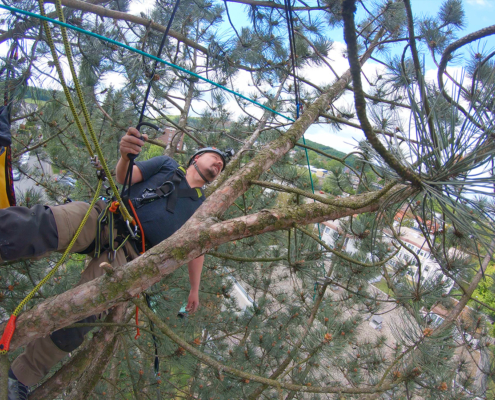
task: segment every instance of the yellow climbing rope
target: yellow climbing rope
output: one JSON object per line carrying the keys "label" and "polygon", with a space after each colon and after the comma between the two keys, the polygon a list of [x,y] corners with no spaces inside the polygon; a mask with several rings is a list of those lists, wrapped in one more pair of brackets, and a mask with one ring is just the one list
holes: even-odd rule
{"label": "yellow climbing rope", "polygon": [[[49,46],[51,50],[52,56],[54,63],[56,69],[65,95],[76,124],[81,134],[82,138],[91,157],[94,157],[94,153],[91,147],[80,120],[71,96],[68,88],[65,82],[64,76],[59,61],[52,38],[51,31],[47,22],[43,21],[42,23]],[[41,1],[40,3],[41,15],[46,16],[44,8]]]}
{"label": "yellow climbing rope", "polygon": [[[85,121],[99,161],[103,169],[113,192],[120,204],[124,204],[120,197],[119,192],[111,176],[110,170],[106,162],[95,132],[92,125],[90,116],[86,106],[83,94],[74,66],[70,44],[68,40],[67,31],[65,27],[61,25],[61,31],[66,55],[69,65],[77,95],[79,100]],[[47,22],[43,20],[43,26],[45,30],[48,44],[51,50],[52,56],[61,82],[75,120],[79,127],[86,145],[93,159],[94,154],[82,127],[69,91],[65,83],[63,72],[60,65],[52,37],[50,28]],[[58,17],[61,22],[65,22],[65,18],[63,13],[61,1],[57,0],[55,1]],[[125,220],[132,224],[133,219],[125,207],[121,207],[120,211]],[[38,0],[41,15],[46,16],[44,5],[44,0]]]}
{"label": "yellow climbing rope", "polygon": [[[61,258],[48,274],[42,279],[20,303],[15,309],[10,318],[0,340],[0,354],[6,354],[9,350],[11,340],[15,331],[15,324],[18,316],[24,307],[33,297],[40,288],[51,278],[66,259],[87,221],[98,199],[103,183],[103,177],[99,176],[97,188],[93,199],[84,217],[75,234]],[[62,26],[61,31],[66,54],[78,97],[89,133],[101,166],[115,196],[120,204],[124,204],[106,163],[94,130],[91,121],[73,63],[71,50],[67,35],[66,28]],[[78,115],[70,93],[65,81],[64,77],[56,51],[50,28],[47,22],[43,19],[43,26],[57,72],[70,108],[87,149],[92,159],[96,158]],[[134,223],[133,219],[125,207],[120,207],[120,211],[125,220],[129,223]],[[65,22],[61,2],[60,0],[55,1],[58,15],[61,22]],[[46,16],[43,0],[38,0],[41,15]]]}

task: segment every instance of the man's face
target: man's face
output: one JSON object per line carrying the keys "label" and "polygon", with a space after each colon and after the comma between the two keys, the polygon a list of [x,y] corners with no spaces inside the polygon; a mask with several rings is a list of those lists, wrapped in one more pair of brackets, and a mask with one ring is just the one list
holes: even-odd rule
{"label": "man's face", "polygon": [[214,180],[218,176],[222,170],[223,166],[223,161],[220,155],[212,152],[207,152],[200,155],[195,158],[197,165],[201,171],[210,182]]}

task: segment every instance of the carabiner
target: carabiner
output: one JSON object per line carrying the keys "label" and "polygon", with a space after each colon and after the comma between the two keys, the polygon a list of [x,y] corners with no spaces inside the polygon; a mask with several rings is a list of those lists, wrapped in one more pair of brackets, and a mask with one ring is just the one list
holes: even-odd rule
{"label": "carabiner", "polygon": [[107,255],[108,257],[109,262],[112,263],[115,259],[117,250],[116,252],[116,250],[110,251],[112,250],[109,250]]}
{"label": "carabiner", "polygon": [[129,231],[132,238],[135,239],[136,239],[137,235],[137,224],[134,228],[134,230],[132,229],[128,220],[126,220],[126,225]]}

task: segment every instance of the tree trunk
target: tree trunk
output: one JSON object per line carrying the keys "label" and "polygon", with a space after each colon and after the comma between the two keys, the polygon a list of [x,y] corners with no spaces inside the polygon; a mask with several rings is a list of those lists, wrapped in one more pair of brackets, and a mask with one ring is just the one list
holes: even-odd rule
{"label": "tree trunk", "polygon": [[[89,394],[100,378],[102,373],[108,362],[108,360],[102,355],[109,352],[113,354],[113,350],[116,340],[116,332],[119,327],[103,327],[100,331],[95,334],[92,339],[85,342],[82,348],[78,350],[74,357],[70,358],[66,364],[49,379],[30,394],[29,399],[36,400],[41,400],[58,396],[62,394],[69,387],[70,383],[74,381],[75,385],[70,394],[70,398],[81,398],[81,396],[77,397],[76,393],[84,393]],[[119,305],[112,310],[104,322],[117,323],[122,322],[125,306]],[[95,370],[99,371],[98,376],[93,375]],[[88,377],[93,377],[91,383]],[[90,382],[92,385],[90,389]]]}
{"label": "tree trunk", "polygon": [[[166,275],[170,274],[189,261],[196,258],[210,249],[230,241],[274,231],[287,229],[296,224],[307,224],[337,219],[356,214],[375,211],[396,202],[401,201],[414,193],[412,189],[400,185],[390,190],[390,185],[380,191],[372,192],[341,199],[341,207],[312,203],[284,209],[264,210],[259,213],[241,217],[211,225],[212,219],[202,222],[195,220],[186,224],[172,236],[133,261],[115,270],[112,275],[105,275],[40,303],[37,307],[22,314],[18,320],[16,333],[11,343],[12,351],[36,338],[40,337],[88,316],[100,313],[120,302],[128,300],[158,282]],[[0,329],[6,328],[3,323]]]}

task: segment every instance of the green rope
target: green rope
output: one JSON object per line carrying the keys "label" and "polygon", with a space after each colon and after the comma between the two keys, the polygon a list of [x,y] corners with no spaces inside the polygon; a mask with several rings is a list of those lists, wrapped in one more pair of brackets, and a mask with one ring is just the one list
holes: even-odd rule
{"label": "green rope", "polygon": [[[5,5],[0,4],[0,8],[14,13],[18,13],[46,21],[50,22],[57,25],[74,30],[79,32],[96,38],[113,44],[154,60],[195,77],[252,103],[264,109],[284,118],[289,121],[295,122],[295,120],[276,111],[243,95],[217,83],[212,81],[184,68],[169,62],[145,52],[117,41],[75,26],[41,15]],[[310,178],[312,191],[314,194],[314,183],[311,174],[308,153],[306,148],[305,150],[306,156]],[[305,145],[305,139],[303,134],[303,142]],[[319,237],[320,235],[320,229],[318,224]]]}
{"label": "green rope", "polygon": [[[46,41],[51,51],[54,65],[58,74],[60,82],[70,109],[74,118],[74,120],[82,138],[85,145],[92,159],[94,157],[94,153],[86,135],[71,95],[69,90],[66,84],[63,71],[58,58],[53,40],[49,26],[47,22],[43,20],[42,24],[46,37]],[[44,15],[45,13],[44,8],[40,6],[40,12]]]}
{"label": "green rope", "polygon": [[[186,69],[145,52],[109,38],[103,36],[63,22],[41,15],[12,7],[0,4],[0,8],[10,11],[14,13],[18,13],[53,23],[82,33],[116,45],[169,66],[191,75],[239,97],[275,114],[282,117],[291,122],[295,122],[295,120],[276,111],[241,94]],[[310,171],[310,178],[312,190],[314,194],[314,184]],[[309,159],[307,149],[305,149],[308,168],[309,170]],[[305,145],[305,139],[303,135],[303,142]]]}
{"label": "green rope", "polygon": [[284,118],[289,121],[294,122],[295,120],[276,111],[241,94],[219,84],[212,81],[184,68],[169,62],[145,52],[109,38],[57,20],[31,12],[0,4],[0,8],[14,13],[18,13],[53,23],[79,32],[119,46],[133,52],[149,58],[176,69],[193,76],[237,96],[273,113]]}

